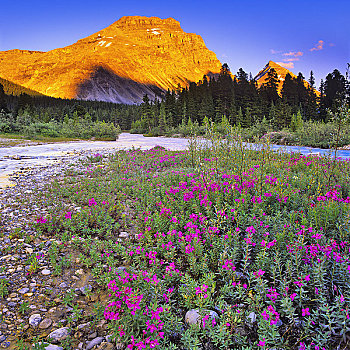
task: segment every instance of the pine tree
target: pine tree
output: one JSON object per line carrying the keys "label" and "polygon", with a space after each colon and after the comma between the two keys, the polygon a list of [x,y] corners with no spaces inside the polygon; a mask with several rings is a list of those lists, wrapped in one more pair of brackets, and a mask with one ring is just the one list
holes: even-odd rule
{"label": "pine tree", "polygon": [[285,77],[285,79],[283,83],[282,90],[281,89],[282,100],[289,104],[292,107],[296,110],[299,103],[298,92],[296,79],[295,79],[288,73]]}
{"label": "pine tree", "polygon": [[300,110],[298,110],[297,114],[293,114],[292,117],[290,125],[291,130],[295,132],[303,127],[303,123],[302,116]]}
{"label": "pine tree", "polygon": [[147,94],[146,93],[143,97],[143,101],[141,105],[142,117],[143,121],[144,120],[148,131],[150,132],[151,128],[151,110],[150,101]]}
{"label": "pine tree", "polygon": [[327,110],[325,102],[325,85],[323,79],[321,79],[319,91],[320,91],[320,95],[318,101],[318,111],[319,119],[323,121],[325,121],[327,117]]}
{"label": "pine tree", "polygon": [[315,85],[315,80],[312,69],[310,72],[310,74],[309,83],[311,88],[314,89]]}
{"label": "pine tree", "polygon": [[3,85],[0,82],[0,113],[1,111],[5,112],[9,111],[7,109],[6,98],[5,100],[6,96],[6,95],[4,91]]}
{"label": "pine tree", "polygon": [[276,116],[276,110],[275,105],[272,101],[269,112],[268,119],[272,124],[275,124]]}
{"label": "pine tree", "polygon": [[245,128],[250,127],[252,124],[252,118],[251,111],[250,107],[246,107],[245,112],[244,122],[241,126]]}
{"label": "pine tree", "polygon": [[260,91],[261,91],[263,97],[266,98],[269,103],[275,103],[279,100],[278,89],[278,82],[279,84],[278,76],[274,68],[270,68],[267,73],[267,78],[265,83],[260,87]]}
{"label": "pine tree", "polygon": [[346,80],[344,76],[336,69],[333,72],[328,74],[325,81],[324,88],[325,97],[324,100],[326,108],[330,108],[334,110],[340,105],[345,98],[346,92]]}
{"label": "pine tree", "polygon": [[242,127],[244,124],[244,117],[242,112],[242,108],[240,106],[238,111],[237,118],[237,122],[236,126]]}
{"label": "pine tree", "polygon": [[165,132],[167,127],[166,118],[165,105],[162,103],[160,107],[159,124],[160,131],[164,133]]}

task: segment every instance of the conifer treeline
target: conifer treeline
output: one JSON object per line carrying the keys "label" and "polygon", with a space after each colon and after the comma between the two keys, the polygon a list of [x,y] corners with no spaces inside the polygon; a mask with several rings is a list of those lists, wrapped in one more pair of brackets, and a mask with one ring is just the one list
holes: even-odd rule
{"label": "conifer treeline", "polygon": [[292,124],[293,116],[301,115],[304,120],[327,121],[327,109],[336,109],[339,103],[349,91],[349,85],[347,79],[336,69],[321,81],[319,97],[315,92],[315,80],[312,72],[310,73],[309,84],[304,85],[304,77],[300,72],[295,79],[290,74],[286,75],[281,92],[278,94],[278,78],[275,69],[268,70],[266,83],[258,88],[256,81],[241,68],[233,79],[227,64],[223,64],[220,74],[216,77],[205,77],[197,83],[191,82],[188,87],[166,92],[162,100],[150,101],[145,94],[142,105],[128,105],[97,101],[89,101],[62,99],[43,96],[31,96],[23,92],[18,96],[6,94],[0,82],[0,119],[23,123],[56,121],[61,122],[67,119],[85,119],[95,121],[112,122],[123,130],[128,130],[132,128],[142,133],[146,133],[155,128],[162,131],[179,126],[185,119],[186,123],[189,118],[194,122],[201,124],[206,117],[220,123],[224,115],[230,123],[244,127],[248,127],[264,119],[277,129],[288,127]]}
{"label": "conifer treeline", "polygon": [[205,116],[219,123],[224,115],[232,125],[239,125],[243,127],[248,127],[264,119],[268,121],[277,129],[290,126],[293,116],[301,113],[303,120],[327,121],[327,109],[335,109],[346,94],[348,87],[346,78],[336,69],[327,75],[325,81],[321,80],[320,93],[316,95],[314,75],[312,71],[307,85],[301,72],[296,78],[287,73],[280,94],[278,90],[278,77],[276,71],[272,68],[268,71],[266,82],[258,88],[256,81],[241,68],[233,79],[227,64],[223,64],[218,78],[204,76],[202,80],[197,83],[190,83],[188,87],[166,92],[163,101],[150,102],[146,95],[141,106],[142,115],[140,121],[133,125],[137,128],[145,127],[146,131],[156,127],[163,129],[167,127],[176,127],[184,120],[190,118],[192,122],[202,123]]}
{"label": "conifer treeline", "polygon": [[136,105],[115,104],[115,103],[99,101],[89,101],[55,98],[42,95],[40,96],[34,96],[24,93],[17,95],[10,95],[6,94],[0,82],[0,119],[10,119],[15,121],[19,118],[28,120],[30,122],[48,122],[52,120],[60,122],[66,119],[90,119],[93,121],[100,121],[111,122],[119,126],[124,130],[129,130],[133,121],[141,118],[140,106]]}

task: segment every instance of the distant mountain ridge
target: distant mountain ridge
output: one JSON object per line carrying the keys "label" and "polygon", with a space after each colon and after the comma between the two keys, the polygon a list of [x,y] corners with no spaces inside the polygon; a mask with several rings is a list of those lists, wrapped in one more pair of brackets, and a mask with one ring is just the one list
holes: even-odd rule
{"label": "distant mountain ridge", "polygon": [[162,94],[168,89],[175,89],[178,85],[185,86],[192,81],[197,82],[206,74],[216,74],[220,72],[221,64],[214,53],[207,49],[203,40],[199,35],[184,32],[180,27],[180,23],[172,18],[164,19],[153,17],[130,16],[122,18],[108,27],[69,46],[45,52],[20,50],[13,50],[0,52],[0,77],[13,82],[24,87],[52,97],[98,100],[122,103],[140,103],[145,93],[152,99]]}
{"label": "distant mountain ridge", "polygon": [[[257,83],[259,89],[264,83],[268,82],[267,81],[267,73],[268,73],[270,69],[274,69],[276,71],[278,78],[279,81],[278,86],[278,92],[280,93],[282,89],[283,85],[283,83],[287,74],[290,74],[292,78],[297,78],[297,76],[293,73],[287,69],[276,63],[270,60],[262,70],[256,75],[254,79]],[[306,81],[304,79],[304,83],[305,87],[310,87],[310,84]],[[320,95],[318,91],[314,89],[316,95]]]}

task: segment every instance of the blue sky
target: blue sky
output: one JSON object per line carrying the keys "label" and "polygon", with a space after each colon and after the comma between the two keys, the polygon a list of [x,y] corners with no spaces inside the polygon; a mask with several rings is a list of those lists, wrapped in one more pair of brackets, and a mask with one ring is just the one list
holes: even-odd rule
{"label": "blue sky", "polygon": [[69,45],[108,26],[123,16],[130,15],[156,16],[163,18],[172,17],[179,21],[183,30],[201,35],[209,49],[215,52],[221,63],[227,62],[234,74],[240,67],[254,75],[270,60],[280,62],[297,75],[300,70],[308,79],[310,70],[314,71],[317,83],[336,67],[345,75],[346,63],[350,61],[350,22],[348,18],[350,11],[350,0],[322,1],[307,0],[283,1],[259,1],[243,0],[201,1],[193,0],[161,1],[143,0],[131,1],[106,0],[96,1],[86,0],[82,1],[52,0],[40,1],[6,0],[1,5],[0,36],[0,50],[23,49],[45,51]]}

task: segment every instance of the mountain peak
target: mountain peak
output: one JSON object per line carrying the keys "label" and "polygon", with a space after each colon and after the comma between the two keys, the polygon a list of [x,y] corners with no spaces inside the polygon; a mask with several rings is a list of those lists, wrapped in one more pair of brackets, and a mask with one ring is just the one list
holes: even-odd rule
{"label": "mountain peak", "polygon": [[[287,69],[277,63],[273,61],[269,60],[265,67],[258,73],[254,79],[257,83],[259,87],[267,81],[267,74],[270,69],[274,69],[276,71],[279,82],[278,85],[278,92],[280,93],[282,89],[283,85],[283,83],[287,74],[290,74],[292,78],[296,78],[296,75]],[[309,84],[308,82],[304,80],[304,85],[309,88]],[[319,91],[315,90],[316,95],[319,95]]]}
{"label": "mountain peak", "polygon": [[147,25],[160,24],[165,25],[175,25],[179,27],[180,27],[180,22],[179,22],[173,18],[170,17],[165,19],[162,19],[158,17],[135,16],[134,16],[123,16],[113,24],[123,25],[127,24],[132,25]]}
{"label": "mountain peak", "polygon": [[0,52],[0,77],[4,78],[23,86],[53,97],[91,99],[127,103],[140,103],[145,92],[152,100],[168,89],[175,89],[178,85],[187,86],[189,82],[197,82],[206,74],[215,74],[220,72],[221,64],[214,53],[208,49],[200,36],[192,33],[187,33],[182,30],[178,21],[172,18],[163,19],[156,17],[132,16],[125,16],[100,31],[80,40],[69,46],[45,52],[37,52],[29,54],[25,51]]}

